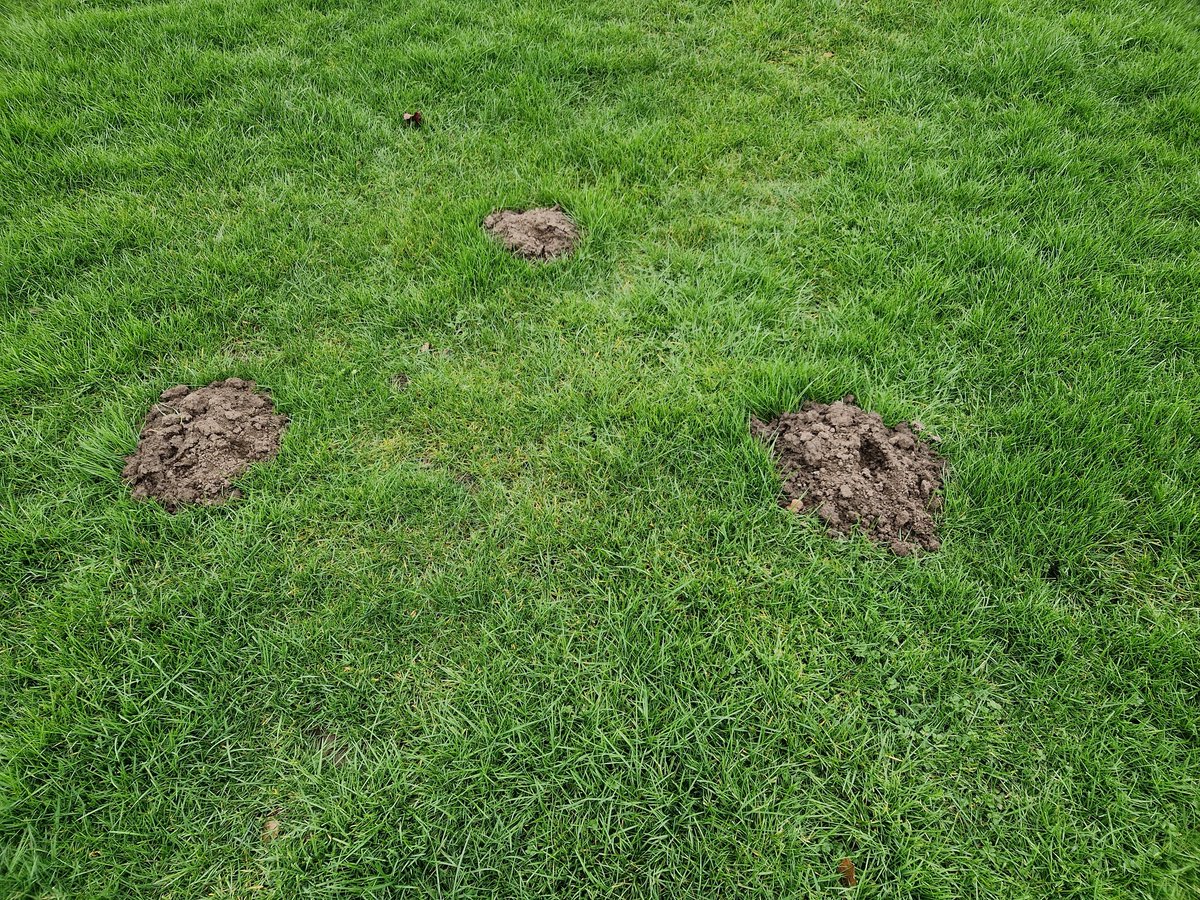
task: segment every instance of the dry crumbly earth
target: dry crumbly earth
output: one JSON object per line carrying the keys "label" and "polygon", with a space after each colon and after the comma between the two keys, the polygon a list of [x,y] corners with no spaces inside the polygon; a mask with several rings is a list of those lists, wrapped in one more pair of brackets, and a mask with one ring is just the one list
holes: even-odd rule
{"label": "dry crumbly earth", "polygon": [[568,255],[574,250],[579,238],[579,227],[558,205],[551,207],[537,208],[524,211],[510,210],[497,210],[488,215],[483,222],[483,227],[507,249],[516,256],[532,261],[547,261]]}
{"label": "dry crumbly earth", "polygon": [[945,467],[942,458],[905,422],[887,428],[879,414],[856,407],[853,394],[831,404],[805,403],[800,412],[783,414],[767,422],[751,418],[751,433],[770,445],[783,479],[783,506],[796,510],[815,511],[829,527],[830,536],[846,535],[858,528],[899,555],[908,555],[917,548],[933,551],[940,548],[934,517],[943,502],[938,495]]}
{"label": "dry crumbly earth", "polygon": [[128,457],[122,474],[135,499],[156,499],[171,512],[186,504],[214,505],[241,494],[232,483],[253,464],[273,458],[278,452],[281,437],[289,422],[288,417],[276,414],[270,397],[257,391],[255,382],[230,378],[196,389],[181,384],[164,391],[147,416],[135,451]]}

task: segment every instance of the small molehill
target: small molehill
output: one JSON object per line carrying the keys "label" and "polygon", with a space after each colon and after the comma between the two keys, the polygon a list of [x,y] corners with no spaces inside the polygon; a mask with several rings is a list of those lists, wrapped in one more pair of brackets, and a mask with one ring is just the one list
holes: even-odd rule
{"label": "small molehill", "polygon": [[533,261],[553,260],[571,253],[579,240],[579,228],[571,218],[558,206],[523,211],[509,210],[497,210],[488,215],[483,222],[484,229],[503,244],[505,248],[518,257]]}
{"label": "small molehill", "polygon": [[185,504],[213,505],[240,495],[231,482],[255,463],[273,458],[278,453],[281,436],[288,424],[288,417],[276,414],[270,397],[257,391],[255,382],[232,378],[195,389],[181,384],[163,392],[146,417],[136,450],[127,458],[122,477],[131,486],[134,499],[155,498],[172,513]]}
{"label": "small molehill", "polygon": [[907,555],[919,548],[931,551],[940,549],[933,514],[941,509],[940,491],[945,469],[944,460],[906,422],[889,429],[878,414],[857,407],[852,394],[833,404],[806,403],[798,413],[785,413],[767,423],[751,418],[751,433],[772,446],[776,463],[782,475],[784,496],[780,505],[798,511],[815,511],[828,526],[831,536],[847,534],[858,528],[899,555]]}

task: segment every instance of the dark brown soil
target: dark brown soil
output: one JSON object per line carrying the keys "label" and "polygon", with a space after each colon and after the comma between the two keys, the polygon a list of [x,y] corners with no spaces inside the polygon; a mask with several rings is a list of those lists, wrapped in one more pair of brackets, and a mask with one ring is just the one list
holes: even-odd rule
{"label": "dark brown soil", "polygon": [[786,413],[767,423],[751,418],[751,433],[773,446],[773,453],[783,478],[783,506],[798,511],[815,511],[828,526],[831,536],[846,534],[858,528],[899,555],[907,555],[919,548],[932,551],[940,548],[933,516],[941,507],[940,490],[945,469],[943,459],[905,422],[891,428],[885,426],[879,414],[856,407],[852,394],[833,404],[806,403],[799,413]]}
{"label": "dark brown soil", "polygon": [[339,736],[322,728],[316,728],[309,731],[309,735],[314,747],[319,753],[324,761],[339,767],[346,759],[349,753],[349,749]]}
{"label": "dark brown soil", "polygon": [[516,256],[533,261],[550,260],[570,254],[579,240],[579,229],[572,219],[558,206],[544,208],[537,208],[522,212],[513,210],[497,210],[488,215],[482,226]]}
{"label": "dark brown soil", "polygon": [[275,414],[271,397],[257,392],[255,383],[232,377],[194,390],[182,384],[163,392],[146,417],[137,448],[127,459],[122,478],[131,485],[134,499],[155,498],[172,513],[185,503],[212,505],[240,495],[231,482],[255,463],[273,458],[278,452],[281,437],[289,418]]}

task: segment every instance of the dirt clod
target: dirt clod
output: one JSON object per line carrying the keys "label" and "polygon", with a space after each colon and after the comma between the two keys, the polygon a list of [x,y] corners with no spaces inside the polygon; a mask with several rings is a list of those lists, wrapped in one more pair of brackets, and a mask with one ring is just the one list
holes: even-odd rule
{"label": "dirt clod", "polygon": [[908,555],[919,547],[931,551],[940,549],[933,514],[941,509],[940,490],[945,469],[943,460],[906,422],[887,428],[879,414],[856,407],[852,394],[832,404],[806,403],[798,413],[785,413],[767,423],[752,417],[751,432],[771,446],[784,482],[781,505],[796,511],[815,511],[828,526],[831,536],[849,533],[857,528],[898,555]]}
{"label": "dirt clod", "polygon": [[131,486],[134,499],[155,498],[172,513],[186,503],[213,505],[240,494],[231,482],[255,463],[272,458],[278,453],[281,436],[289,421],[287,417],[275,414],[270,396],[257,392],[255,383],[234,377],[196,389],[181,384],[163,392],[146,417],[136,449],[126,460],[122,478]]}
{"label": "dirt clod", "polygon": [[488,215],[483,222],[483,227],[512,253],[521,258],[534,261],[551,260],[571,253],[579,239],[579,229],[573,220],[558,206],[523,211],[509,210],[497,210]]}

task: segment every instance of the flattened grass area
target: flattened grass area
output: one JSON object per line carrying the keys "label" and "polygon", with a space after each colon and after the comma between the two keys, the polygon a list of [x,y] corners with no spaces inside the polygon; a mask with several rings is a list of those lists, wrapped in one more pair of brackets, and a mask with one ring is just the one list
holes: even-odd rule
{"label": "flattened grass area", "polygon": [[[382,0],[3,0],[0,42],[0,895],[31,898],[658,897],[1196,897],[1200,881],[1200,9],[1185,0],[1027,0],[708,2]],[[940,553],[906,560],[777,508],[778,478],[746,421],[851,392],[890,422],[917,419],[940,436],[950,467]],[[245,477],[241,502],[176,514],[131,501],[119,475],[147,408],[164,388],[234,376],[258,380],[293,419],[278,459]],[[507,257],[478,227],[490,209],[563,203],[586,231],[576,257],[541,267]],[[861,872],[855,891],[840,888],[836,865],[848,855]],[[401,127],[416,108],[427,127]]]}

